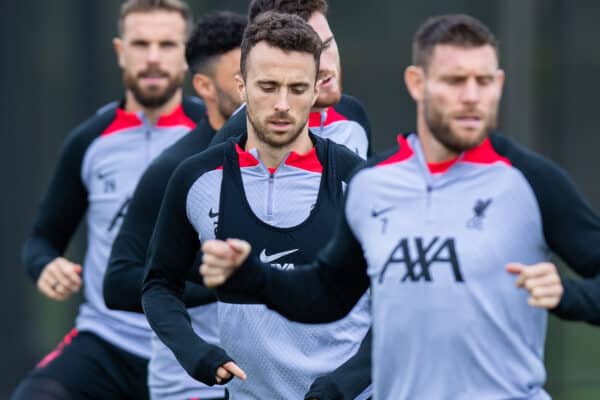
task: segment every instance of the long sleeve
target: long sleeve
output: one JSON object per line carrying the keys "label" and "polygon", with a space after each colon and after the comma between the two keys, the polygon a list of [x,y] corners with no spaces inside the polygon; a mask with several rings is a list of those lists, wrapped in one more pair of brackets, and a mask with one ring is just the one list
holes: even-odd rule
{"label": "long sleeve", "polygon": [[362,342],[356,354],[330,374],[317,378],[311,386],[304,399],[333,400],[354,399],[370,387],[372,379],[372,365],[371,361],[372,351],[372,330],[369,331]]}
{"label": "long sleeve", "polygon": [[307,323],[322,323],[331,322],[342,318],[349,312],[369,286],[369,279],[366,273],[366,263],[360,245],[349,226],[343,212],[331,240],[312,265],[299,268],[293,271],[282,271],[261,263],[256,256],[249,257],[241,267],[232,275],[228,281],[217,290],[219,297],[225,300],[230,296],[251,296],[291,320]]}
{"label": "long sleeve", "polygon": [[[201,122],[196,130],[192,131],[152,163],[139,181],[129,206],[128,211],[120,231],[113,245],[109,262],[103,284],[103,291],[105,302],[108,308],[126,311],[143,312],[141,304],[141,292],[148,247],[166,188],[173,170],[188,156],[205,149],[212,136],[212,130],[207,122]],[[187,281],[182,299],[186,307],[192,307],[211,303],[216,300],[215,292],[199,285]]]}
{"label": "long sleeve", "polygon": [[562,319],[584,321],[596,325],[600,325],[600,219],[585,200],[566,173],[553,163],[536,154],[508,145],[506,139],[498,136],[492,138],[495,144],[525,176],[532,188],[538,202],[543,223],[544,237],[550,249],[567,263],[568,267],[577,273],[581,278],[563,278],[564,294],[558,306],[551,312]]}
{"label": "long sleeve", "polygon": [[186,205],[186,196],[190,185],[184,163],[173,175],[167,188],[153,235],[149,245],[147,270],[142,291],[142,306],[152,328],[167,347],[171,349],[179,362],[192,377],[210,385],[215,384],[216,369],[221,365],[231,360],[221,348],[208,344],[196,335],[192,328],[187,310],[182,299],[185,281],[200,245],[197,234],[187,218]]}
{"label": "long sleeve", "polygon": [[36,283],[45,265],[54,259],[62,255],[88,207],[88,193],[81,176],[81,168],[84,156],[88,147],[102,129],[110,120],[114,112],[110,110],[105,112],[100,116],[95,116],[82,124],[70,133],[63,146],[58,163],[48,188],[42,201],[30,236],[25,243],[22,250],[22,260],[32,281]]}

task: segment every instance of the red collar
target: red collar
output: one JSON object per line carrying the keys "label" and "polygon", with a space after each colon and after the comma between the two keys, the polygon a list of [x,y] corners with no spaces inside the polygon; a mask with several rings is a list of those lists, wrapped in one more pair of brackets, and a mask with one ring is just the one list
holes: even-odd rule
{"label": "red collar", "polygon": [[[305,154],[299,154],[293,151],[288,155],[284,161],[284,164],[311,172],[322,173],[323,167],[317,156],[315,146]],[[252,167],[261,163],[251,152],[243,150],[237,143],[235,146],[237,153],[240,167]],[[276,168],[269,168],[271,175],[275,172]]]}

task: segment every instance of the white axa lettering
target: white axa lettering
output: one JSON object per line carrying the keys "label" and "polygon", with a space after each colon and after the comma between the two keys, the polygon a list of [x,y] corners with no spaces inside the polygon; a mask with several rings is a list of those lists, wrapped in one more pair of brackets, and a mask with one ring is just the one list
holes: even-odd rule
{"label": "white axa lettering", "polygon": [[292,263],[271,263],[270,265],[275,268],[282,270],[293,270],[295,269],[295,265]]}

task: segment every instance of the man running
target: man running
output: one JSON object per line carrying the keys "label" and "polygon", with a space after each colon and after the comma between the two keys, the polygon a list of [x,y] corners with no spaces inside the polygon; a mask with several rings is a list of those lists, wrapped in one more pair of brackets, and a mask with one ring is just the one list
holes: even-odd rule
{"label": "man running", "polygon": [[242,45],[240,90],[247,105],[247,135],[212,148],[185,161],[175,172],[168,186],[149,250],[149,266],[142,297],[145,312],[154,330],[192,376],[208,384],[227,382],[234,375],[242,379],[235,379],[227,385],[234,399],[259,398],[281,399],[302,398],[315,378],[332,371],[355,354],[370,325],[369,302],[366,296],[348,317],[337,323],[314,327],[291,323],[260,305],[219,303],[220,347],[204,345],[191,328],[181,298],[185,281],[197,268],[193,262],[201,242],[217,237],[236,235],[252,236],[254,244],[262,248],[261,257],[274,267],[289,270],[311,256],[329,234],[342,195],[343,183],[351,170],[361,159],[344,147],[308,134],[308,120],[310,111],[318,95],[317,78],[321,41],[314,31],[299,17],[287,14],[265,13],[247,27]]}
{"label": "man running", "polygon": [[[499,135],[489,134],[494,129],[505,75],[498,65],[498,49],[494,36],[480,21],[466,15],[447,15],[427,20],[416,34],[413,44],[413,65],[405,70],[405,82],[417,105],[417,133],[398,137],[397,147],[373,159],[351,179],[341,219],[334,236],[312,266],[285,273],[262,265],[256,256],[248,257],[251,246],[242,240],[204,242],[204,262],[201,268],[207,286],[220,285],[237,269],[218,295],[255,298],[293,320],[323,323],[343,317],[370,286],[373,297],[374,329],[373,355],[375,399],[550,399],[543,387],[546,376],[543,361],[547,309],[562,318],[600,324],[600,292],[597,288],[600,256],[600,222],[563,171],[554,164]],[[585,279],[561,279],[549,258],[553,251]]]}
{"label": "man running", "polygon": [[[229,12],[216,12],[204,16],[196,25],[187,45],[187,61],[193,74],[193,87],[205,102],[208,119],[200,122],[196,129],[168,149],[152,163],[140,180],[134,193],[120,231],[114,242],[104,281],[104,298],[108,308],[142,313],[141,291],[144,274],[146,253],[167,184],[172,173],[181,161],[206,149],[214,134],[240,105],[241,100],[235,79],[240,69],[240,47],[247,17]],[[170,400],[223,398],[225,389],[221,387],[208,387],[191,378],[179,364],[171,351],[153,334],[152,343],[152,355],[149,366],[149,387],[152,398]],[[188,285],[182,299],[188,307],[209,303],[214,304],[189,310],[192,316],[197,315],[193,320],[195,332],[211,344],[218,344],[216,297],[213,292],[198,284]]]}
{"label": "man running", "polygon": [[[365,111],[361,103],[353,97],[342,93],[341,70],[340,56],[336,41],[327,21],[328,5],[327,0],[253,0],[249,6],[248,15],[249,21],[253,20],[262,13],[270,11],[297,15],[307,22],[317,33],[323,42],[324,47],[321,54],[319,72],[319,96],[309,117],[309,127],[314,134],[344,145],[363,158],[367,157],[371,151],[370,144],[371,138],[369,122]],[[245,114],[241,113],[232,118],[230,123],[226,124],[222,130],[216,134],[212,144],[221,143],[228,138],[239,134],[238,125],[245,122]]]}
{"label": "man running", "polygon": [[[81,306],[74,328],[52,353],[41,361],[14,393],[13,399],[104,399],[147,398],[147,362],[150,356],[150,329],[143,315],[107,310],[102,297],[102,282],[111,246],[127,209],[135,185],[144,170],[162,150],[179,140],[205,116],[204,108],[200,103],[182,98],[182,85],[187,67],[185,60],[185,44],[190,26],[191,14],[186,4],[178,0],[129,0],[123,3],[119,20],[119,37],[113,40],[118,62],[123,72],[125,96],[121,103],[103,108],[73,131],[66,140],[54,175],[41,207],[31,235],[23,248],[23,257],[29,273],[41,293],[53,300],[62,301],[80,290],[83,283],[85,301]],[[88,246],[83,266],[61,257],[84,214],[88,229]]]}

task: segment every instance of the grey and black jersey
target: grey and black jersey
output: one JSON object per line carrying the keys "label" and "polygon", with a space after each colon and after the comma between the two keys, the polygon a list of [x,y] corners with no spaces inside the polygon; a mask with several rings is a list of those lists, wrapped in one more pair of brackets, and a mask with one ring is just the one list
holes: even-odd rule
{"label": "grey and black jersey", "polygon": [[[212,384],[217,367],[230,360],[236,361],[248,374],[248,381],[232,380],[228,386],[233,399],[270,398],[277,399],[302,398],[317,377],[332,372],[356,352],[370,326],[370,301],[365,295],[351,313],[342,321],[317,327],[293,323],[258,304],[236,304],[244,299],[223,299],[218,305],[220,349],[213,346],[205,346],[192,330],[179,297],[196,252],[202,242],[226,234],[237,234],[264,248],[258,255],[275,267],[288,270],[310,258],[326,238],[335,218],[335,205],[341,205],[343,182],[360,159],[344,147],[314,136],[315,148],[305,155],[290,153],[277,169],[270,170],[262,164],[255,149],[244,151],[235,141],[227,141],[185,161],[173,174],[165,195],[149,251],[149,269],[143,293],[144,310],[153,328],[188,372],[197,379]],[[190,311],[192,326],[202,323],[206,316]]]}
{"label": "grey and black jersey", "polygon": [[551,311],[560,317],[600,324],[600,247],[592,244],[600,242],[600,221],[563,171],[550,162],[501,136],[493,135],[476,148],[464,153],[443,173],[432,172],[426,163],[417,134],[406,137],[399,136],[397,148],[371,160],[350,179],[343,213],[334,236],[311,267],[283,273],[260,263],[259,257],[250,257],[219,291],[219,295],[250,296],[296,321],[320,323],[343,317],[369,287],[373,297],[373,372],[375,399],[549,399],[544,387],[546,376],[543,360],[547,311],[527,305],[528,291],[515,288],[515,278],[506,271],[507,263],[518,262],[528,265],[547,261],[552,251],[585,279],[563,279],[564,294],[558,307]]}
{"label": "grey and black jersey", "polygon": [[42,204],[31,236],[24,245],[23,258],[32,279],[36,282],[45,265],[63,253],[73,233],[84,216],[87,224],[87,250],[83,264],[84,302],[80,308],[76,323],[77,331],[89,331],[120,348],[139,356],[150,358],[150,329],[144,317],[138,314],[108,310],[102,297],[102,282],[111,246],[126,213],[131,195],[140,176],[153,159],[192,129],[205,115],[204,106],[196,100],[187,99],[168,115],[161,115],[156,124],[150,123],[142,113],[130,113],[115,105],[102,110],[73,131],[66,140],[56,170]]}

